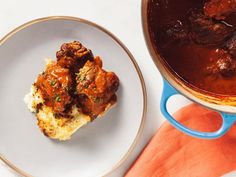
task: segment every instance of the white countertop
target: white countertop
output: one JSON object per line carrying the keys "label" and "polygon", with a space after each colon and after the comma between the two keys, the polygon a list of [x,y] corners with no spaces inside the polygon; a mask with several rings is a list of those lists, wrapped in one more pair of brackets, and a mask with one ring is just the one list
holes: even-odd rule
{"label": "white countertop", "polygon": [[[146,120],[143,132],[137,145],[134,150],[125,162],[109,176],[119,177],[126,171],[154,133],[164,120],[160,114],[159,105],[162,87],[162,79],[151,58],[146,47],[142,31],[141,18],[141,0],[83,0],[42,0],[38,1],[26,0],[8,0],[2,2],[0,8],[0,37],[2,37],[15,28],[20,25],[31,20],[47,16],[55,16],[60,15],[80,17],[94,22],[106,28],[118,37],[128,48],[134,56],[143,74],[146,84],[148,96],[148,107]],[[7,177],[11,177],[16,176],[7,166],[0,162],[0,176]],[[182,105],[189,102],[179,97],[174,100],[176,104],[171,104],[171,111],[175,110]]]}

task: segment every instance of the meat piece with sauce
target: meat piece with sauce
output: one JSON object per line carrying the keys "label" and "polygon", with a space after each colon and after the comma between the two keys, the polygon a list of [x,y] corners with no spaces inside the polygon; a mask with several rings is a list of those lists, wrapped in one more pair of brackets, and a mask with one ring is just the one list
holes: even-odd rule
{"label": "meat piece with sauce", "polygon": [[236,0],[209,0],[209,1],[205,3],[204,8],[204,12],[207,16],[218,19],[224,19],[226,15],[227,15],[233,12],[236,12]]}
{"label": "meat piece with sauce", "polygon": [[94,62],[88,61],[86,63],[83,68],[82,67],[76,77],[77,85],[76,89],[78,97],[78,105],[81,109],[83,113],[95,118],[100,114],[102,114],[109,106],[113,105],[116,101],[116,97],[115,93],[118,89],[119,85],[119,80],[117,76],[112,72],[108,72],[102,69],[102,62],[100,58],[96,57]]}
{"label": "meat piece with sauce", "polygon": [[52,63],[48,65],[46,69],[43,73],[39,75],[34,85],[40,92],[46,106],[52,107],[54,113],[60,115],[64,115],[72,102],[72,98],[69,92],[72,87],[72,80],[69,69],[63,68],[55,62],[52,62]]}
{"label": "meat piece with sauce", "polygon": [[47,136],[53,139],[63,140],[67,140],[80,128],[93,120],[98,116],[102,116],[117,102],[116,92],[119,86],[119,78],[112,72],[108,72],[102,69],[102,60],[98,57],[94,58],[91,51],[83,46],[80,42],[75,41],[70,43],[66,43],[61,46],[61,50],[57,52],[57,60],[55,61],[48,60],[44,71],[40,74],[38,76],[34,84],[32,85],[30,93],[25,96],[24,100],[31,112],[35,113],[38,121],[38,125],[41,131]]}
{"label": "meat piece with sauce", "polygon": [[74,68],[83,67],[87,60],[93,61],[93,56],[92,51],[84,47],[80,42],[76,41],[69,43],[64,43],[56,54],[58,64],[62,67],[69,68]]}
{"label": "meat piece with sauce", "polygon": [[212,64],[205,69],[207,69],[207,73],[211,75],[215,75],[219,74],[224,77],[229,77],[235,74],[236,72],[236,60],[234,60],[230,54],[226,51],[222,49],[217,49],[213,51],[212,50],[210,57],[210,61],[212,61]]}
{"label": "meat piece with sauce", "polygon": [[223,44],[225,40],[231,36],[233,32],[233,28],[225,23],[221,21],[210,18],[209,18],[203,14],[203,12],[199,10],[194,10],[192,11],[191,11],[189,19],[191,28],[191,37],[197,44],[206,45],[214,45],[214,46]]}
{"label": "meat piece with sauce", "polygon": [[236,57],[236,31],[233,36],[227,41],[225,42],[224,47],[229,53],[230,54],[234,57]]}
{"label": "meat piece with sauce", "polygon": [[190,38],[189,37],[189,32],[188,25],[184,24],[183,23],[182,21],[178,20],[174,22],[168,25],[167,25],[165,30],[168,36],[174,40],[177,40],[182,43],[186,43],[189,42]]}

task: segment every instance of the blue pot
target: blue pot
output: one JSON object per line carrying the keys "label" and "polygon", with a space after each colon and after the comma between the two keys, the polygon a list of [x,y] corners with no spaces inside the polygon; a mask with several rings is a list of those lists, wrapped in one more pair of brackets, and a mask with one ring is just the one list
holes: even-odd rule
{"label": "blue pot", "polygon": [[[174,127],[187,134],[194,137],[208,139],[214,139],[223,136],[229,129],[234,123],[236,120],[236,115],[234,114],[227,113],[223,112],[218,112],[221,114],[223,121],[221,128],[217,131],[213,132],[202,132],[190,129],[181,124],[172,117],[169,113],[166,106],[167,106],[167,102],[170,97],[174,95],[179,94],[179,92],[164,79],[164,83],[163,90],[162,94],[160,108],[161,106],[161,111],[162,113],[165,117]],[[189,115],[190,117],[191,119],[191,115]]]}
{"label": "blue pot", "polygon": [[[142,0],[142,19],[143,31],[146,43],[150,54],[154,62],[164,79],[164,86],[161,101],[161,112],[165,117],[174,127],[187,134],[194,137],[208,139],[214,139],[220,137],[226,133],[236,120],[236,97],[232,97],[219,95],[214,95],[194,89],[185,83],[174,74],[170,70],[166,63],[162,60],[160,56],[156,50],[154,45],[152,42],[148,27],[147,12],[148,0]],[[193,101],[206,107],[218,111],[221,115],[223,120],[223,124],[219,130],[215,132],[202,132],[193,130],[186,127],[181,124],[177,121],[169,114],[167,110],[166,105],[168,99],[175,94],[182,94],[187,98]],[[189,115],[189,119],[191,119],[191,115]]]}

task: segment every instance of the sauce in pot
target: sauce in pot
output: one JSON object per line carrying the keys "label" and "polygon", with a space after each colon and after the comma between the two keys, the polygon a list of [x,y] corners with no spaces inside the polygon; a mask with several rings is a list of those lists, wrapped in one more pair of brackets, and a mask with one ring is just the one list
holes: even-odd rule
{"label": "sauce in pot", "polygon": [[[148,25],[151,38],[156,50],[172,71],[182,80],[187,84],[193,87],[213,94],[236,95],[236,17],[235,0],[227,1],[229,0],[150,0],[148,4]],[[218,10],[219,3],[225,4],[228,2],[233,3],[222,6],[225,10]],[[218,14],[223,11],[225,13]]]}

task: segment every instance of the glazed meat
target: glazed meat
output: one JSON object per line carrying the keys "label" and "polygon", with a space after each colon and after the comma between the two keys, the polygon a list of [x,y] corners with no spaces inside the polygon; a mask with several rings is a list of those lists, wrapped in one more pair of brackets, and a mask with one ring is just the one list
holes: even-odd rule
{"label": "glazed meat", "polygon": [[181,43],[182,44],[186,44],[190,42],[191,40],[200,45],[215,45],[213,46],[221,45],[231,36],[234,30],[235,29],[231,26],[222,21],[207,17],[201,10],[191,10],[189,14],[188,22],[183,23],[179,20],[170,24],[165,27],[166,28],[165,30],[167,35],[171,40],[175,40]]}
{"label": "glazed meat", "polygon": [[184,24],[179,20],[178,20],[174,22],[168,25],[167,25],[165,30],[167,34],[171,39],[176,40],[177,40],[182,43],[186,43],[189,42],[189,31],[188,26]]}
{"label": "glazed meat", "polygon": [[64,43],[61,47],[61,48],[56,54],[58,64],[62,67],[67,68],[81,68],[85,64],[87,60],[93,61],[93,55],[91,51],[83,46],[80,42],[76,41],[69,43]]}
{"label": "glazed meat", "polygon": [[212,51],[209,57],[210,57],[210,60],[214,63],[207,67],[207,73],[210,74],[216,75],[219,74],[224,77],[229,77],[235,74],[236,72],[236,62],[228,52],[222,49],[217,49],[213,51]]}
{"label": "glazed meat", "polygon": [[219,19],[224,19],[225,16],[233,12],[236,12],[236,0],[209,0],[209,1],[205,3],[204,8],[204,12],[207,16],[212,17]]}
{"label": "glazed meat", "polygon": [[81,111],[85,114],[90,116],[94,118],[101,114],[113,104],[116,102],[116,97],[115,92],[117,91],[119,84],[119,80],[117,76],[112,72],[107,72],[102,69],[102,62],[99,57],[93,58],[91,51],[82,46],[80,43],[75,41],[71,43],[66,43],[61,46],[61,50],[57,52],[57,61],[52,63],[47,66],[45,72],[39,75],[34,85],[40,92],[42,96],[45,101],[46,106],[52,107],[54,113],[57,117],[61,116],[65,117],[70,110],[72,104],[76,104]]}
{"label": "glazed meat", "polygon": [[43,73],[39,75],[34,85],[40,92],[42,96],[42,97],[45,101],[45,105],[51,107],[52,107],[54,113],[59,115],[63,115],[66,112],[72,101],[72,97],[71,97],[69,92],[72,87],[72,79],[70,74],[69,69],[63,68],[55,62],[54,62],[50,64],[49,64],[46,69]]}
{"label": "glazed meat", "polygon": [[222,49],[216,49],[215,51],[211,52],[210,59],[211,61],[212,59],[213,63],[210,67],[207,67],[208,74],[209,73],[214,74],[218,74],[218,73],[225,77],[229,77],[234,75],[235,73],[236,75],[236,35],[234,32],[234,35],[227,41],[225,43]]}
{"label": "glazed meat", "polygon": [[233,36],[227,41],[226,42],[224,45],[224,47],[229,53],[230,54],[235,58],[236,58],[236,31]]}
{"label": "glazed meat", "polygon": [[102,61],[99,56],[94,58],[91,50],[85,48],[78,40],[70,43],[66,43],[61,46],[61,50],[56,53],[57,60],[53,62],[50,58],[46,60],[46,66],[43,72],[39,74],[37,78],[31,87],[30,91],[24,98],[24,100],[31,112],[35,114],[38,122],[37,123],[40,129],[44,135],[53,139],[62,140],[69,140],[74,133],[83,126],[92,121],[96,118],[104,116],[105,114],[117,101],[116,92],[119,86],[119,80],[115,73],[105,71],[102,67]]}
{"label": "glazed meat", "polygon": [[223,44],[225,40],[231,36],[233,32],[233,28],[225,23],[221,21],[210,18],[209,18],[203,14],[203,12],[199,10],[194,10],[192,11],[191,11],[189,19],[191,28],[191,37],[197,44],[206,45],[214,45],[214,46]]}
{"label": "glazed meat", "polygon": [[88,61],[86,63],[83,68],[82,67],[76,77],[77,85],[76,89],[78,97],[78,103],[79,103],[78,107],[81,108],[82,112],[92,117],[92,118],[96,118],[99,114],[103,113],[107,108],[108,104],[114,104],[116,101],[116,97],[115,93],[118,89],[119,85],[119,80],[117,76],[112,72],[106,72],[106,71],[102,69],[102,62],[100,58],[96,57],[94,62]]}

